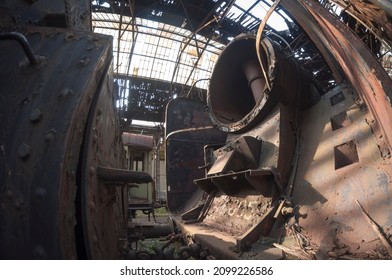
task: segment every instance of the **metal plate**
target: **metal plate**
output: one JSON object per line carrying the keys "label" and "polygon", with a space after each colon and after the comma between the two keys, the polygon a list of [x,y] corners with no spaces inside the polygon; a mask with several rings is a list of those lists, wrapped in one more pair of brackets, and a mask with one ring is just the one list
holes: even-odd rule
{"label": "metal plate", "polygon": [[113,101],[113,78],[110,76],[104,76],[98,85],[99,91],[92,105],[87,123],[84,139],[83,151],[81,155],[83,162],[81,169],[81,174],[82,182],[80,187],[81,195],[81,204],[83,231],[86,249],[87,259],[119,259],[120,238],[127,238],[126,233],[128,205],[124,203],[124,199],[127,199],[127,188],[118,187],[111,185],[107,185],[97,174],[97,170],[99,166],[120,168],[125,166],[125,155],[122,144],[122,140],[119,128],[119,123]]}
{"label": "metal plate", "polygon": [[79,237],[75,233],[76,215],[75,200],[78,181],[77,172],[82,141],[88,114],[98,83],[111,61],[111,37],[75,31],[65,33],[58,30],[39,28],[33,28],[24,31],[35,53],[40,56],[41,65],[33,67],[29,67],[23,52],[15,42],[9,41],[1,42],[0,62],[2,60],[0,91],[0,122],[2,130],[0,137],[0,227],[0,258],[13,259],[32,259],[36,258],[53,259],[78,259],[77,245]]}
{"label": "metal plate", "polygon": [[[386,232],[392,224],[391,202],[392,198],[390,159],[384,158],[370,125],[372,118],[369,113],[365,113],[353,102],[356,98],[349,87],[343,90],[346,99],[337,106],[331,106],[330,99],[341,87],[334,91],[326,94],[322,101],[311,110],[305,113],[303,123],[301,150],[293,198],[299,209],[298,217],[299,223],[309,237],[318,247],[320,253],[319,258],[329,257],[326,253],[343,248],[350,254],[366,257],[369,252],[376,249],[379,241],[377,235],[363,217],[356,200],[360,202],[368,213]],[[331,117],[340,112],[346,112],[350,123],[336,130],[332,129]]]}
{"label": "metal plate", "polygon": [[198,188],[192,181],[205,176],[205,170],[197,168],[204,165],[204,146],[208,144],[224,144],[226,139],[226,134],[212,127],[204,103],[188,99],[176,99],[169,103],[167,108],[166,147],[167,198],[169,210],[175,212],[180,210],[190,201],[193,194],[197,192]]}

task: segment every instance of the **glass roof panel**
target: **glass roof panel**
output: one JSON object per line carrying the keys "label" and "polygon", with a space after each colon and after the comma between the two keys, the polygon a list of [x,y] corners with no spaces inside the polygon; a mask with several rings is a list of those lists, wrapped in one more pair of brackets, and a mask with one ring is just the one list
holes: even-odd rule
{"label": "glass roof panel", "polygon": [[[199,35],[194,36],[190,31],[177,27],[152,21],[146,19],[136,18],[134,31],[130,17],[123,16],[120,24],[120,15],[105,13],[92,13],[93,32],[114,36],[113,47],[114,52],[113,59],[115,72],[119,75],[127,75],[160,80],[191,85],[196,81],[200,79],[208,79],[212,72],[213,66],[216,61],[218,55],[224,47],[223,45]],[[196,86],[207,90],[207,82],[199,82]],[[133,46],[133,38],[137,38]],[[121,28],[121,32],[117,31]]]}

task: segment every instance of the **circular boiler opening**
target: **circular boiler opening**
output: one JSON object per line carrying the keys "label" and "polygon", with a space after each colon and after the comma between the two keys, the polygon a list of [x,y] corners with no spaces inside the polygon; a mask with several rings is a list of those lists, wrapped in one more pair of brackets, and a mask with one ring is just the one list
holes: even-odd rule
{"label": "circular boiler opening", "polygon": [[[257,39],[253,35],[239,36],[227,46],[221,54],[214,68],[210,82],[207,101],[210,109],[210,115],[212,120],[220,129],[228,131],[236,131],[241,129],[249,121],[244,119],[250,115],[257,106],[263,102],[263,93],[265,89],[265,80],[257,57],[255,44]],[[262,53],[263,60],[267,55]]]}

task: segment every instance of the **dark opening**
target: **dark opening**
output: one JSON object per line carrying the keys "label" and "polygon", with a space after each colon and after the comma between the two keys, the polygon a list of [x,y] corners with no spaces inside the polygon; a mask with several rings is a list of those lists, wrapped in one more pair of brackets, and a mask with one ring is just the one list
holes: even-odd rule
{"label": "dark opening", "polygon": [[354,140],[352,140],[335,147],[334,146],[335,166],[335,170],[339,169],[346,166],[350,165],[354,163],[359,162],[358,154],[356,144]]}
{"label": "dark opening", "polygon": [[334,95],[330,98],[331,105],[334,106],[339,103],[345,100],[344,94],[341,92],[338,93]]}
{"label": "dark opening", "polygon": [[332,132],[333,131],[334,131],[344,127],[350,124],[351,122],[351,121],[348,117],[346,112],[345,111],[331,117],[330,121],[331,121]]}

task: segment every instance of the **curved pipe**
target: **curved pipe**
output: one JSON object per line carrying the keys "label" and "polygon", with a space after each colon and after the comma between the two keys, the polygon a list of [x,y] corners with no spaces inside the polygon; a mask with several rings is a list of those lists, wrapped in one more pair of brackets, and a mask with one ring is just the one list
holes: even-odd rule
{"label": "curved pipe", "polygon": [[36,56],[33,52],[31,47],[28,41],[24,35],[18,32],[9,32],[11,33],[0,34],[0,40],[14,40],[18,42],[20,44],[29,60],[31,66],[36,65],[38,64],[38,60]]}
{"label": "curved pipe", "polygon": [[[221,53],[215,66],[211,77],[207,99],[207,103],[212,123],[222,131],[240,133],[253,127],[265,118],[279,102],[287,106],[298,103],[301,110],[310,107],[319,101],[319,93],[311,87],[311,75],[302,69],[294,59],[286,56],[279,47],[267,38],[260,41],[260,58],[257,54],[255,43],[257,39],[254,35],[239,35]],[[265,74],[258,60],[261,60],[266,72]]]}

